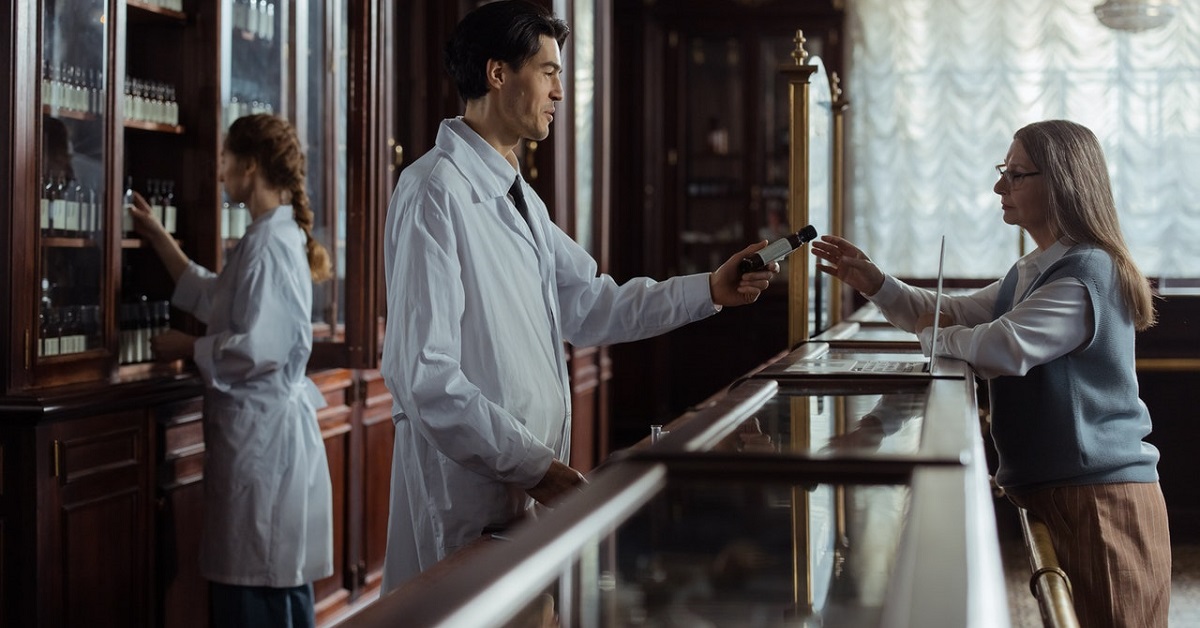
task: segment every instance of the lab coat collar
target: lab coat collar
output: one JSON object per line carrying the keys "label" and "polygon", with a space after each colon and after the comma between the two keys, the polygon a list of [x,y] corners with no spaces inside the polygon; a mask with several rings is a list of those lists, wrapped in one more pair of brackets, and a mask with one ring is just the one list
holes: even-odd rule
{"label": "lab coat collar", "polygon": [[255,219],[247,228],[248,233],[264,228],[265,224],[294,219],[293,212],[293,207],[290,203],[279,206],[273,210],[264,213]]}
{"label": "lab coat collar", "polygon": [[457,166],[471,186],[475,203],[506,196],[517,174],[510,163],[460,117],[442,121],[436,141],[437,147],[451,155],[453,163]]}

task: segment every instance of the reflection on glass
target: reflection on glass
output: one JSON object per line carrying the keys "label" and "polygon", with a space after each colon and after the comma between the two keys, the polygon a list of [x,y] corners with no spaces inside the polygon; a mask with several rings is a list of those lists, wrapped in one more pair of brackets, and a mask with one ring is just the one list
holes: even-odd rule
{"label": "reflection on glass", "polygon": [[529,602],[510,620],[503,625],[504,628],[556,628],[561,625],[556,607],[556,601],[554,595],[548,591],[535,597]]}
{"label": "reflection on glass", "polygon": [[759,454],[764,453],[826,455],[842,451],[914,454],[919,451],[926,393],[900,393],[835,395],[779,395],[768,400],[758,411],[712,447],[713,452]]}
{"label": "reflection on glass", "polygon": [[[907,510],[908,486],[844,486],[813,484],[676,481],[618,528],[611,542],[615,562],[609,572],[611,604],[600,604],[600,608],[617,616],[603,618],[600,625],[696,626],[785,626],[810,625],[862,627],[879,624],[883,599],[881,594],[890,574]],[[835,543],[837,526],[834,496],[841,488],[851,495],[846,513],[848,537],[843,547]],[[858,498],[872,491],[872,500]]]}
{"label": "reflection on glass", "polygon": [[741,43],[737,38],[697,38],[690,41],[686,62],[685,101],[688,115],[685,158],[683,165],[685,179],[684,202],[680,228],[680,273],[691,273],[716,268],[730,253],[744,246],[744,211],[748,187],[746,183],[746,143],[743,133],[745,110],[743,89],[745,69]]}
{"label": "reflection on glass", "polygon": [[105,64],[107,45],[107,3],[102,0],[62,0],[43,2],[41,103],[42,107],[39,180],[38,227],[40,283],[37,354],[40,359],[86,352],[104,347],[102,327],[103,248],[107,228],[104,209],[105,187],[103,173],[105,97],[109,80]]}
{"label": "reflection on glass", "polygon": [[[348,55],[347,46],[348,1],[338,0],[334,2],[308,4],[306,58],[307,80],[297,87],[306,106],[303,142],[307,149],[308,185],[314,212],[313,236],[332,252],[334,279],[314,286],[312,313],[315,339],[319,341],[336,339],[336,330],[345,323],[345,241],[347,210],[347,139]],[[333,59],[333,67],[327,65],[326,58]]]}
{"label": "reflection on glass", "polygon": [[282,112],[284,89],[283,69],[286,65],[287,33],[283,10],[277,10],[275,3],[258,0],[225,0],[229,9],[225,14],[230,15],[229,30],[222,34],[224,73],[228,80],[223,83],[224,121],[226,129],[239,117],[252,114]]}
{"label": "reflection on glass", "polygon": [[[828,233],[833,222],[831,182],[832,176],[832,101],[830,83],[821,59],[813,56],[807,62],[818,67],[810,79],[808,110],[809,114],[808,222],[814,225],[820,233]],[[828,276],[818,271],[815,264],[808,264],[810,334],[817,334],[829,327],[831,312],[830,280]]]}
{"label": "reflection on glass", "polygon": [[575,137],[576,145],[576,177],[575,181],[576,205],[575,239],[582,247],[595,255],[593,236],[593,174],[595,166],[595,113],[596,63],[595,0],[575,0],[572,26],[573,68]]}

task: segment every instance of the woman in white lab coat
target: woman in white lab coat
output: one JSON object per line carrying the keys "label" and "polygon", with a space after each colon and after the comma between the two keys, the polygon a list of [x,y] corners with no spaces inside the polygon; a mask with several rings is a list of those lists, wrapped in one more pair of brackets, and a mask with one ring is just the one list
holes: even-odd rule
{"label": "woman in white lab coat", "polygon": [[332,574],[332,520],[331,483],[315,410],[324,403],[305,371],[312,344],[311,313],[312,283],[330,276],[328,252],[310,236],[313,217],[305,190],[305,160],[295,132],[285,120],[264,114],[239,118],[229,129],[222,152],[220,175],[230,203],[246,203],[253,221],[218,275],[192,262],[157,221],[140,195],[131,211],[138,232],[152,244],[177,285],[171,302],[207,324],[207,334],[198,338],[173,330],[153,339],[153,348],[160,359],[192,358],[205,384],[205,508],[200,563],[201,574],[212,582],[212,626],[311,626],[315,623],[311,582]]}

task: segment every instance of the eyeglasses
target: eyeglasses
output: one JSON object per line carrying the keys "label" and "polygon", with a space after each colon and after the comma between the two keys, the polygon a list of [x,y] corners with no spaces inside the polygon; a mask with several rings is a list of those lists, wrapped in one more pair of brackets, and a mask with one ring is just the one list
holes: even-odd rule
{"label": "eyeglasses", "polygon": [[1013,172],[1006,168],[1003,164],[995,165],[996,170],[1001,177],[1005,179],[1009,186],[1015,188],[1023,178],[1039,175],[1042,173],[1036,171],[1032,172]]}

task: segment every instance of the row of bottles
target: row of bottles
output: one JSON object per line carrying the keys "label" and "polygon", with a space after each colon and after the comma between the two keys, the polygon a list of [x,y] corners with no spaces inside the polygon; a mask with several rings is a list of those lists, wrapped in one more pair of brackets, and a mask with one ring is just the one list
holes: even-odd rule
{"label": "row of bottles", "polygon": [[239,239],[244,236],[247,229],[252,220],[248,207],[241,202],[234,205],[227,202],[222,204],[221,215],[221,239]]}
{"label": "row of bottles", "polygon": [[40,231],[44,237],[88,237],[101,231],[103,226],[103,204],[93,188],[83,186],[79,179],[69,178],[63,173],[51,173],[43,177],[39,207],[40,217],[39,221]]}
{"label": "row of bottles", "polygon": [[39,334],[38,357],[49,357],[81,353],[98,347],[100,339],[100,307],[96,305],[87,305],[51,306],[44,299],[39,318]]}
{"label": "row of bottles", "polygon": [[48,357],[81,353],[98,347],[100,340],[101,319],[99,305],[87,304],[56,305],[55,295],[62,297],[57,284],[44,277],[41,281],[41,290],[37,352],[39,357]]}
{"label": "row of bottles", "polygon": [[275,39],[275,4],[265,0],[234,0],[233,9],[233,27],[251,39],[257,39],[269,42]]}
{"label": "row of bottles", "polygon": [[120,341],[118,360],[120,364],[131,364],[152,361],[154,357],[151,345],[151,338],[170,330],[170,305],[168,301],[151,301],[143,294],[137,302],[121,304],[119,321]]}
{"label": "row of bottles", "polygon": [[161,82],[127,77],[125,85],[124,104],[126,119],[176,126],[179,122],[179,111],[175,86]]}
{"label": "row of bottles", "polygon": [[270,114],[274,114],[274,108],[272,104],[264,98],[256,97],[249,97],[242,95],[234,94],[225,107],[225,123],[227,128],[234,121],[241,117],[262,113]]}
{"label": "row of bottles", "polygon": [[98,70],[86,69],[66,64],[56,64],[46,61],[43,65],[41,90],[42,103],[52,108],[75,111],[86,114],[101,115],[104,109],[104,99],[103,76]]}
{"label": "row of bottles", "polygon": [[739,180],[732,178],[705,177],[689,180],[686,186],[686,192],[688,197],[722,197],[739,192]]}
{"label": "row of bottles", "polygon": [[[148,179],[144,197],[150,206],[151,213],[165,229],[169,234],[175,234],[177,229],[178,215],[178,209],[175,203],[173,180]],[[134,203],[133,176],[127,176],[122,206],[122,233],[129,235],[134,233],[133,219],[128,210]]]}

